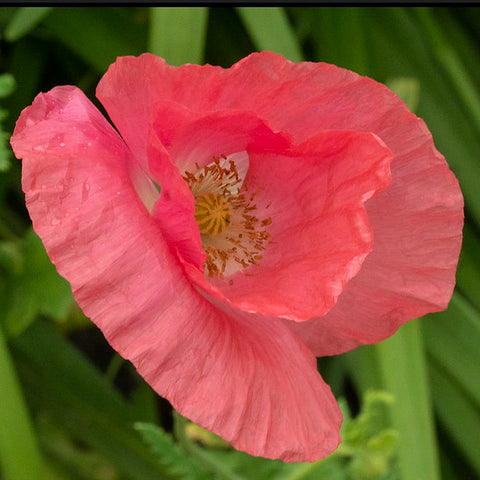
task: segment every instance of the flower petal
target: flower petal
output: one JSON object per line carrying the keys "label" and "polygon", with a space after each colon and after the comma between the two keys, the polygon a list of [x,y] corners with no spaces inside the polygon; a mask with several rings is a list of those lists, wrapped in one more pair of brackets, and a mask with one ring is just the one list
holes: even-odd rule
{"label": "flower petal", "polygon": [[[244,183],[247,192],[256,192],[254,215],[273,222],[267,229],[273,237],[259,264],[224,278],[204,278],[203,272],[185,265],[186,271],[199,286],[208,293],[245,311],[303,321],[325,313],[332,308],[347,282],[356,275],[372,246],[373,237],[363,205],[366,200],[387,186],[390,180],[389,166],[392,156],[388,148],[375,135],[353,132],[323,132],[297,147],[290,145],[288,136],[281,132],[273,133],[261,120],[249,113],[220,111],[197,119],[192,114],[188,122],[183,108],[176,114],[172,104],[158,110],[154,128],[180,171],[192,173],[211,162],[213,157],[245,150],[252,161]],[[164,215],[165,231],[177,231],[178,216]],[[185,125],[174,134],[168,131],[168,123],[180,124],[176,118],[184,118]],[[198,229],[193,226],[191,232],[181,236],[186,239],[195,238]],[[174,205],[183,199],[169,194],[168,200]],[[150,162],[152,172],[160,168]]]}
{"label": "flower petal", "polygon": [[[401,100],[384,86],[370,79],[333,65],[305,62],[295,64],[276,54],[263,52],[250,55],[226,70],[217,67],[189,65],[170,67],[162,60],[149,55],[119,59],[103,77],[99,95],[115,122],[126,118],[148,116],[148,101],[172,101],[199,112],[233,109],[249,110],[267,122],[273,130],[288,131],[295,143],[303,142],[322,129],[370,131],[382,139],[395,155],[391,168],[392,184],[386,191],[367,202],[366,208],[375,237],[375,248],[354,280],[349,283],[340,300],[329,316],[294,328],[318,355],[345,351],[361,343],[378,341],[391,335],[401,323],[429,312],[445,308],[453,290],[456,265],[461,244],[463,220],[463,201],[458,184],[443,158],[434,147],[431,136],[423,121],[411,114]],[[141,106],[131,115],[132,104]],[[140,84],[136,79],[144,77],[145,81]]]}
{"label": "flower petal", "polygon": [[[446,308],[454,287],[456,266],[461,245],[463,222],[463,200],[458,183],[441,154],[435,149],[430,133],[422,120],[410,113],[402,101],[386,87],[370,79],[333,65],[305,62],[295,64],[276,54],[264,52],[250,55],[227,70],[216,73],[210,70],[201,71],[195,70],[198,100],[188,99],[190,108],[217,109],[249,109],[267,122],[275,130],[285,131],[292,135],[294,142],[301,142],[323,129],[355,130],[375,133],[391,149],[395,156],[391,166],[392,182],[388,189],[366,203],[366,209],[375,237],[374,251],[367,258],[357,276],[348,284],[335,307],[324,317],[300,324],[292,323],[292,327],[313,350],[318,355],[341,353],[363,343],[377,342],[393,334],[402,323],[426,313]],[[173,74],[177,83],[195,74],[188,65]],[[187,99],[186,92],[180,88],[175,100],[181,104]],[[167,98],[172,90],[168,89],[163,93]]]}
{"label": "flower petal", "polygon": [[[395,155],[391,166],[392,182],[387,190],[367,202],[366,210],[375,235],[374,249],[364,263],[360,272],[347,286],[335,307],[324,317],[300,325],[290,324],[317,355],[337,354],[353,348],[360,344],[378,342],[393,334],[402,323],[425,314],[446,308],[455,284],[455,274],[462,238],[463,216],[463,199],[457,181],[440,153],[435,149],[431,135],[422,120],[411,114],[401,100],[384,86],[372,80],[330,65],[305,63],[292,66],[285,62],[284,68],[299,75],[298,81],[276,91],[276,103],[258,112],[269,120],[273,128],[286,129],[296,139],[302,139],[321,128],[339,128],[373,132],[381,138]],[[280,60],[266,55],[261,63],[259,58],[251,58],[257,68],[262,64],[263,75],[271,74],[271,64]],[[243,67],[250,68],[246,59]]]}
{"label": "flower petal", "polygon": [[283,155],[267,152],[250,155],[251,166],[245,182],[247,191],[254,191],[257,208],[254,213],[257,217],[269,219],[268,231],[271,237],[257,265],[241,271],[223,280],[215,277],[212,281],[232,304],[243,310],[300,321],[304,321],[324,314],[333,307],[348,281],[357,274],[365,258],[372,248],[373,236],[363,204],[366,200],[386,187],[390,181],[389,165],[392,158],[390,150],[374,135],[354,132],[324,131]]}
{"label": "flower petal", "polygon": [[315,358],[282,321],[240,312],[227,306],[210,302],[191,285],[155,218],[151,216],[138,196],[129,174],[129,151],[113,129],[79,90],[73,87],[62,87],[37,97],[32,106],[23,111],[12,138],[15,154],[23,158],[23,184],[32,221],[58,271],[70,281],[74,295],[82,309],[102,330],[107,339],[120,354],[131,361],[157,392],[169,399],[179,412],[230,441],[236,447],[252,454],[293,461],[312,461],[331,453],[339,443],[340,412],[330,391],[317,372]]}
{"label": "flower petal", "polygon": [[153,167],[152,174],[161,187],[161,193],[153,208],[152,214],[162,229],[163,234],[169,244],[174,248],[182,259],[191,264],[199,271],[203,271],[203,264],[206,258],[205,254],[201,249],[202,245],[199,230],[194,217],[194,199],[191,192],[169,154],[160,141],[151,127],[147,151],[149,164]]}
{"label": "flower petal", "polygon": [[[147,167],[147,148],[149,127],[154,119],[157,110],[156,106],[157,102],[169,102],[183,105],[193,112],[202,112],[201,104],[208,100],[198,93],[202,91],[202,85],[209,76],[209,81],[216,82],[217,76],[223,69],[219,67],[192,65],[188,65],[187,68],[170,66],[161,58],[151,54],[144,54],[138,57],[120,57],[109,68],[98,84],[96,93],[120,133],[136,157],[143,166]],[[170,125],[168,131],[175,131],[179,125]],[[177,102],[177,96],[185,101]]]}

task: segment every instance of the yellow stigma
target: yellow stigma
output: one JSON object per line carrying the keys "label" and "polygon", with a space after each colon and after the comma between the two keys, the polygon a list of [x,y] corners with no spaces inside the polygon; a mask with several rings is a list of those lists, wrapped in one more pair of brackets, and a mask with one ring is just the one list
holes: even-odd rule
{"label": "yellow stigma", "polygon": [[212,193],[198,195],[195,200],[195,211],[194,215],[197,223],[202,234],[216,235],[224,232],[230,223],[231,214],[230,213],[230,205],[225,199],[223,195],[218,195],[213,193]]}

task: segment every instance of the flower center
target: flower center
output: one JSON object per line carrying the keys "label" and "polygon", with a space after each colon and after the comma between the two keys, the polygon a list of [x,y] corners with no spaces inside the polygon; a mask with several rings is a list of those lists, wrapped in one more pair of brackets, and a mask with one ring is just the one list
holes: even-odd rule
{"label": "flower center", "polygon": [[258,205],[254,202],[257,192],[249,194],[243,183],[248,170],[249,160],[246,152],[239,152],[228,156],[213,157],[213,162],[201,168],[197,165],[197,173],[185,171],[183,177],[189,186],[195,199],[195,210],[194,215],[200,231],[202,242],[202,249],[206,253],[205,272],[211,277],[219,276],[223,278],[258,263],[261,259],[263,251],[271,235],[266,231],[266,227],[271,223],[271,218],[259,219],[255,214]]}
{"label": "flower center", "polygon": [[224,195],[218,195],[213,193],[212,193],[198,195],[195,200],[195,218],[200,230],[201,234],[207,234],[216,235],[225,231],[231,220],[230,209],[230,205],[225,199]]}

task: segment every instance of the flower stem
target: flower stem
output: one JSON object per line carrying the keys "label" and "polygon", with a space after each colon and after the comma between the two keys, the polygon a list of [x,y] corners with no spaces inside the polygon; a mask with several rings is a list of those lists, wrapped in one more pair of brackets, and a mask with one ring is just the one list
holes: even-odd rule
{"label": "flower stem", "polygon": [[4,480],[43,480],[47,478],[45,466],[37,444],[32,425],[29,418],[27,409],[22,396],[21,390],[7,346],[3,332],[0,327],[0,390],[2,398],[2,406],[0,410],[0,463]]}

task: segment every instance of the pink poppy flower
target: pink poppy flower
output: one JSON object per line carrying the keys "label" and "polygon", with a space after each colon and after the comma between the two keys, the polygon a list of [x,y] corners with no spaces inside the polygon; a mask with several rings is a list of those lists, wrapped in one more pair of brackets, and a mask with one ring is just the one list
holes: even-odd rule
{"label": "pink poppy flower", "polygon": [[266,52],[250,55],[228,69],[206,65],[168,66],[163,59],[147,54],[117,59],[99,83],[97,93],[118,133],[76,86],[63,86],[38,95],[32,105],[22,112],[11,141],[16,155],[23,160],[23,187],[33,224],[58,272],[70,281],[75,299],[120,354],[134,363],[141,375],[181,413],[251,454],[291,461],[312,461],[330,454],[340,442],[341,413],[330,390],[317,371],[315,356],[338,354],[365,343],[377,342],[393,334],[404,321],[445,308],[453,291],[463,220],[463,202],[457,181],[436,149],[427,128],[387,87],[349,71],[322,63],[291,63],[279,55]]}

